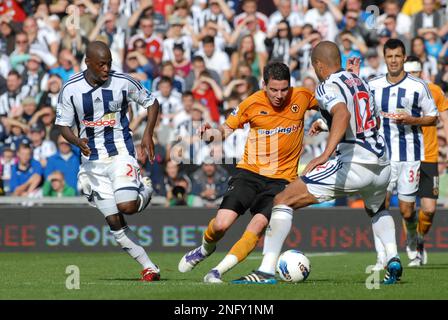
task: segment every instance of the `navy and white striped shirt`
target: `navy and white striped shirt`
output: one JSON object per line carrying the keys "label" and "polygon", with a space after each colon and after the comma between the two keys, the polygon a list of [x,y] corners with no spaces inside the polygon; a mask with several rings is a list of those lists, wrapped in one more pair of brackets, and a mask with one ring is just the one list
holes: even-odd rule
{"label": "navy and white striped shirt", "polygon": [[157,99],[136,80],[126,74],[110,71],[108,80],[101,86],[93,87],[85,80],[85,72],[77,73],[70,78],[61,90],[58,100],[55,124],[72,127],[75,123],[78,129],[79,137],[88,139],[88,143],[91,153],[88,159],[83,156],[83,160],[98,160],[121,154],[127,154],[135,156],[132,134],[129,128],[129,120],[127,114],[129,101],[133,101],[144,108],[152,106]]}
{"label": "navy and white striped shirt", "polygon": [[316,88],[316,98],[319,102],[321,114],[327,123],[328,127],[331,127],[332,118],[331,113],[331,109],[339,103],[345,104],[351,115],[350,123],[341,142],[338,145],[336,153],[342,162],[351,162],[367,164],[377,164],[384,165],[389,162],[387,155],[384,139],[379,133],[377,129],[377,121],[378,111],[373,100],[372,94],[368,85],[356,75],[345,71],[341,70],[333,74]]}
{"label": "navy and white striped shirt", "polygon": [[[431,116],[437,116],[438,112],[431,94],[426,84],[423,80],[416,78],[408,73],[400,82],[393,84],[388,81],[385,75],[372,79],[369,83],[376,103],[384,113],[393,113],[406,112],[410,114],[414,117]],[[382,122],[381,131],[386,140],[391,161],[419,161],[424,160],[424,150],[423,137],[420,126],[403,125],[399,125],[394,121],[388,118],[382,117]]]}

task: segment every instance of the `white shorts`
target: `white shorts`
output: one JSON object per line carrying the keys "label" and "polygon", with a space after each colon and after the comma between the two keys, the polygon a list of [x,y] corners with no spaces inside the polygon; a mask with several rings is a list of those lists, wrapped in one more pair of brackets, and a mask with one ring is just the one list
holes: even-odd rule
{"label": "white shorts", "polygon": [[[141,185],[140,169],[136,159],[129,155],[118,155],[102,160],[88,161],[81,164],[78,176],[82,189],[83,193],[88,199],[90,203],[98,208],[106,217],[119,212],[116,204],[123,202],[135,200],[134,197],[135,191],[138,191]],[[127,196],[125,192],[120,192],[120,198],[117,199],[116,191],[130,191]]]}
{"label": "white shorts", "polygon": [[317,167],[306,175],[301,177],[306,184],[309,192],[314,195],[319,202],[323,202],[353,194],[360,194],[364,201],[366,207],[376,213],[384,203],[386,195],[386,189],[389,183],[391,170],[389,165],[366,164],[342,162],[338,159],[331,159],[324,164]]}
{"label": "white shorts", "polygon": [[391,180],[387,190],[391,193],[396,187],[397,191],[399,200],[410,202],[416,202],[416,194],[418,190],[419,186],[420,174],[420,161],[391,161]]}

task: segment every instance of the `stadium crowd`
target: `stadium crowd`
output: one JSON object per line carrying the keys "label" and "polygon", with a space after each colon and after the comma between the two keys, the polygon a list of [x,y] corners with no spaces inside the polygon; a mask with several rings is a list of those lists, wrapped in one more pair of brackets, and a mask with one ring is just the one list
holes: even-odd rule
{"label": "stadium crowd", "polygon": [[[291,86],[303,86],[314,92],[318,81],[310,64],[310,50],[321,40],[335,41],[340,47],[344,68],[348,57],[361,57],[361,77],[367,80],[387,72],[383,57],[383,45],[390,37],[404,41],[408,53],[417,56],[423,63],[423,78],[441,86],[445,93],[448,89],[448,25],[446,1],[427,0],[385,1],[331,0],[278,0],[268,1],[246,0],[73,0],[36,1],[0,0],[0,195],[39,197],[43,196],[64,197],[78,195],[77,174],[79,167],[80,151],[65,140],[54,125],[59,92],[69,77],[85,68],[84,62],[86,46],[90,41],[101,40],[111,48],[113,61],[112,69],[130,74],[157,97],[161,110],[156,131],[156,157],[154,163],[142,163],[143,175],[151,177],[157,195],[165,197],[167,206],[181,205],[215,207],[228,186],[227,182],[243,152],[249,128],[238,129],[223,143],[204,144],[195,133],[203,120],[218,125],[244,99],[262,87],[262,68],[270,61],[282,61],[291,67]],[[439,127],[439,145],[440,195],[448,199],[447,148],[446,131]],[[306,163],[325,148],[325,134],[315,137],[305,136],[302,163]],[[137,148],[143,132],[146,112],[131,104],[128,109]],[[320,114],[308,113],[305,131]],[[344,204],[357,204],[349,199]]]}

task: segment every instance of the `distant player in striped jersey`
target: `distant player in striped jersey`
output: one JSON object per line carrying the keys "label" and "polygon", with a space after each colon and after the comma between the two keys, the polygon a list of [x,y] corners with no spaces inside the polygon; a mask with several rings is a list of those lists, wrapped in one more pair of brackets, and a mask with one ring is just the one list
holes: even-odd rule
{"label": "distant player in striped jersey", "polygon": [[[426,83],[422,80],[414,77],[404,71],[404,66],[406,55],[404,43],[397,39],[389,39],[384,46],[384,56],[388,71],[387,74],[373,79],[369,82],[376,104],[380,107],[383,118],[381,129],[386,141],[390,155],[392,172],[388,192],[387,206],[389,206],[389,201],[392,191],[397,187],[400,211],[407,227],[407,244],[412,251],[416,251],[417,243],[417,218],[415,206],[415,202],[419,184],[420,164],[424,157],[424,148],[421,126],[435,126],[437,119],[438,113],[431,94]],[[381,245],[376,237],[375,243],[378,253],[377,269],[383,268],[386,262],[379,249]],[[416,257],[410,261],[409,266],[417,266],[421,265],[420,257]]]}
{"label": "distant player in striped jersey", "polygon": [[[400,280],[402,268],[397,252],[394,221],[385,206],[386,188],[389,182],[391,171],[383,137],[379,133],[378,114],[368,85],[357,76],[341,68],[341,56],[336,43],[322,40],[312,51],[311,62],[321,83],[316,90],[316,96],[322,116],[325,118],[329,133],[327,145],[322,155],[312,160],[305,168],[302,177],[289,184],[286,189],[275,196],[270,223],[270,229],[265,236],[263,261],[258,270],[233,282],[236,283],[275,283],[275,267],[284,242],[291,228],[293,210],[352,194],[360,193],[365,203],[365,208],[371,219],[373,230],[386,249],[388,262],[384,284],[393,284]],[[316,134],[324,128],[320,122],[315,122],[310,130],[310,134]],[[337,157],[329,159],[335,153]]]}
{"label": "distant player in striped jersey", "polygon": [[[159,110],[158,101],[134,79],[127,75],[111,71],[112,60],[110,51],[106,44],[96,41],[89,44],[86,54],[87,70],[72,76],[62,89],[58,100],[56,121],[65,139],[80,148],[82,153],[82,162],[78,178],[83,192],[91,203],[103,213],[118,244],[142,266],[142,280],[147,281],[159,280],[160,272],[157,266],[150,260],[145,251],[139,244],[135,235],[127,226],[123,214],[132,214],[143,211],[150,202],[153,189],[148,178],[141,178],[138,162],[135,157],[135,152],[127,116],[128,104],[130,100],[147,109],[148,119],[138,156],[141,163],[147,162],[148,154],[151,162],[154,157],[153,131]],[[71,128],[76,124],[78,136],[73,133]]]}
{"label": "distant player in striped jersey", "polygon": [[[438,157],[439,146],[438,142],[436,126],[423,126],[422,128],[425,151],[425,159],[421,162],[420,171],[420,176],[419,189],[417,194],[420,198],[421,207],[418,213],[418,225],[417,230],[418,234],[417,251],[423,265],[427,263],[427,255],[424,246],[424,237],[430,230],[436,209],[439,190]],[[448,100],[445,96],[443,90],[436,84],[429,82],[427,84],[439,112],[439,118],[446,132],[448,133]],[[421,78],[422,70],[422,63],[417,56],[409,56],[404,65],[405,72],[409,72],[413,77]],[[413,252],[409,251],[410,259],[417,255],[417,252]]]}

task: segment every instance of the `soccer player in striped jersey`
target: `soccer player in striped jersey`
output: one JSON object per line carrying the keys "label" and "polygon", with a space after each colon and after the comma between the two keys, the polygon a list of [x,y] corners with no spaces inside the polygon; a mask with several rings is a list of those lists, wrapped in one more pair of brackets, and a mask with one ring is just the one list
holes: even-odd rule
{"label": "soccer player in striped jersey", "polygon": [[[392,191],[397,188],[399,203],[399,208],[407,228],[407,244],[413,252],[417,250],[417,218],[415,206],[416,195],[419,187],[420,164],[424,157],[424,148],[421,126],[434,126],[437,120],[438,112],[431,94],[426,83],[422,80],[404,72],[404,66],[406,55],[404,43],[397,39],[389,39],[384,46],[384,56],[388,71],[387,74],[373,79],[369,82],[376,104],[380,107],[382,116],[382,133],[386,140],[391,161],[391,181],[388,187],[388,197],[386,202],[388,207]],[[386,263],[385,258],[381,253],[379,239],[375,238],[375,245],[379,254],[376,269],[382,269]],[[421,258],[416,256],[410,261],[409,266],[421,266]]]}
{"label": "soccer player in striped jersey", "polygon": [[[135,152],[127,115],[128,105],[130,99],[147,110],[147,122],[138,156],[140,162],[145,163],[148,157],[152,162],[154,154],[153,132],[159,110],[158,100],[134,79],[127,75],[111,71],[111,53],[107,45],[102,42],[94,41],[89,44],[86,54],[87,70],[74,75],[63,87],[59,96],[55,123],[59,126],[65,139],[80,148],[82,153],[82,161],[78,177],[83,193],[92,205],[96,206],[103,214],[118,244],[143,267],[142,281],[160,280],[160,270],[150,259],[143,248],[139,244],[136,236],[126,223],[123,214],[130,215],[144,210],[150,201],[153,189],[148,178],[141,178],[138,162],[135,157]],[[76,124],[78,136],[73,133],[71,128]]]}
{"label": "soccer player in striped jersey", "polygon": [[[375,234],[381,241],[386,249],[388,261],[384,283],[393,284],[400,280],[402,273],[402,267],[397,251],[394,222],[389,212],[385,207],[386,189],[390,179],[391,170],[384,140],[379,131],[378,114],[368,85],[353,73],[341,69],[341,55],[336,44],[329,41],[322,41],[312,51],[311,62],[321,83],[315,91],[321,113],[325,119],[329,132],[327,145],[322,155],[312,160],[305,168],[301,179],[297,179],[287,186],[285,190],[275,196],[270,223],[270,230],[265,236],[263,261],[259,269],[248,275],[234,281],[234,283],[275,283],[275,268],[283,244],[291,228],[293,210],[314,204],[357,193],[361,194]],[[309,133],[314,134],[323,130],[322,122],[315,122]],[[337,157],[329,159],[335,153]]]}
{"label": "soccer player in striped jersey", "polygon": [[[427,264],[427,254],[424,248],[424,238],[431,228],[433,219],[436,209],[439,190],[438,157],[439,146],[438,142],[436,126],[422,126],[423,140],[425,148],[425,159],[421,162],[420,171],[420,176],[419,189],[417,194],[420,198],[420,209],[418,213],[418,224],[417,228],[418,236],[417,249],[418,253],[409,251],[410,259],[419,254],[422,264]],[[443,90],[436,84],[429,82],[427,84],[439,112],[439,118],[446,132],[448,132],[448,100],[445,96]],[[422,63],[417,56],[408,56],[404,66],[404,70],[416,78],[421,78],[423,68]]]}

